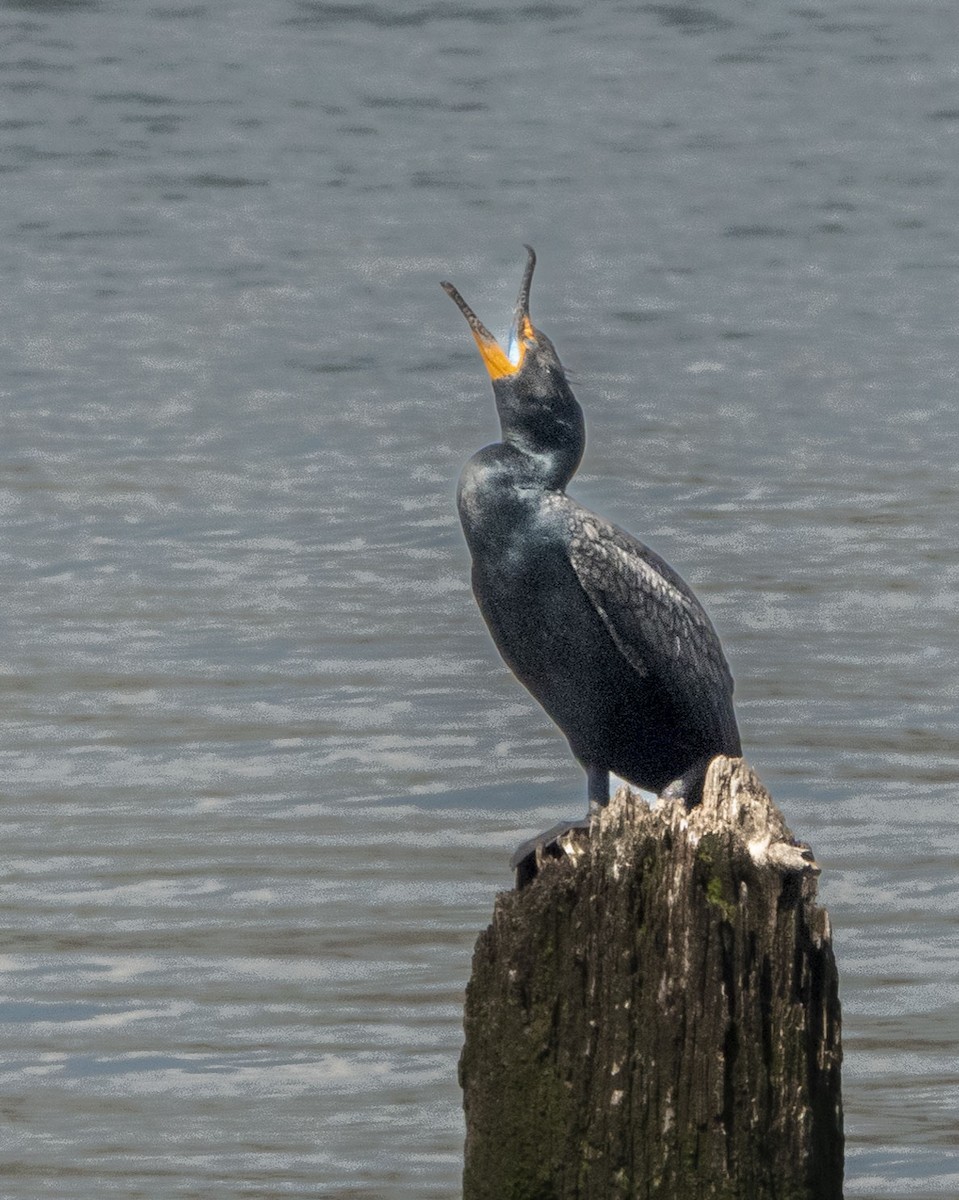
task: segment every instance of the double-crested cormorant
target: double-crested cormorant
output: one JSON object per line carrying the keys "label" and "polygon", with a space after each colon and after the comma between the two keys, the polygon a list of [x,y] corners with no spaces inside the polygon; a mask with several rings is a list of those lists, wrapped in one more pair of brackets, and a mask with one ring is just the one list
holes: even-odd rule
{"label": "double-crested cormorant", "polygon": [[585,446],[585,421],[551,341],[530,323],[529,295],[536,254],[527,246],[528,259],[513,318],[508,350],[504,351],[450,282],[441,284],[465,315],[492,380],[503,440],[478,451],[463,468],[458,491],[459,514],[472,557],[472,589],[502,657],[567,737],[573,753],[587,772],[590,811],[609,802],[609,772],[648,790],[698,802],[707,765],[715,754],[740,755],[741,747],[732,701],[733,681],[714,628],[690,588],[670,566],[636,538],[579,505],[564,492],[580,462]]}

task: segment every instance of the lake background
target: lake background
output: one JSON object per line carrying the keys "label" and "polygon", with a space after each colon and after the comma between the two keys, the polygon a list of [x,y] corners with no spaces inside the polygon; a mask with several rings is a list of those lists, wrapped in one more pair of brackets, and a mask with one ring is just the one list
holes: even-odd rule
{"label": "lake background", "polygon": [[490,389],[466,326],[437,283],[451,278],[494,331],[507,326],[528,241],[539,253],[532,316],[556,342],[586,411],[590,443],[572,494],[647,540],[693,584],[719,627],[733,671],[746,753],[821,864],[843,985],[848,1197],[929,1199],[959,1193],[959,964],[955,611],[958,603],[959,18],[952,0],[604,5],[219,0],[183,5],[10,0],[0,5],[0,626],[2,841],[0,980],[0,1193],[10,1200],[200,1197],[457,1198],[463,1133],[456,1065],[471,951],[520,839],[584,808],[583,780],[562,739],[497,658],[474,606],[453,495],[461,463],[497,433]]}

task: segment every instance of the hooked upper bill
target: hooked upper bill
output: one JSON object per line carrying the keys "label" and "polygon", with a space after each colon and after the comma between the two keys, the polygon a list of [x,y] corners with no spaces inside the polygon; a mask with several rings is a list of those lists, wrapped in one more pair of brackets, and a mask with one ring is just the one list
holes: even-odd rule
{"label": "hooked upper bill", "polygon": [[535,332],[529,318],[529,306],[530,288],[536,257],[531,247],[526,246],[528,258],[514,312],[507,351],[502,348],[494,336],[479,319],[452,283],[442,281],[441,286],[454,301],[465,316],[491,378],[495,380],[517,374],[521,368],[526,351],[527,341],[535,339]]}

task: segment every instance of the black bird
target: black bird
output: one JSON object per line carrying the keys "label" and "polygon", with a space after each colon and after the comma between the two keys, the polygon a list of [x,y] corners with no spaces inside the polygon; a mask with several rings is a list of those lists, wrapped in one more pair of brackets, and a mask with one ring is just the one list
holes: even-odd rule
{"label": "black bird", "polygon": [[466,463],[458,487],[458,512],[472,556],[472,586],[478,605],[503,659],[567,737],[573,753],[587,773],[590,812],[608,803],[610,772],[648,790],[699,802],[706,766],[715,754],[740,755],[741,745],[732,703],[733,681],[714,628],[691,589],[669,565],[636,538],[576,503],[565,492],[585,449],[585,421],[551,341],[530,323],[528,301],[536,254],[527,246],[528,258],[512,322],[508,351],[504,351],[450,282],[441,284],[466,317],[492,381],[502,440],[479,451]]}

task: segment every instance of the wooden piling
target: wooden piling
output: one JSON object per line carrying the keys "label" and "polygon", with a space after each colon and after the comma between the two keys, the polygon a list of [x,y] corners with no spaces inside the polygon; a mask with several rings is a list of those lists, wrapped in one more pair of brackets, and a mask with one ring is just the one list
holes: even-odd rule
{"label": "wooden piling", "polygon": [[796,843],[767,792],[744,760],[719,757],[709,767],[702,804],[689,812],[681,802],[660,802],[653,810],[624,787],[588,832],[575,830],[537,863],[519,866],[521,888],[497,897],[492,925],[478,940],[466,1002],[466,1040],[459,1069],[467,1121],[463,1200],[842,1200],[843,1159],[838,982],[827,912],[815,904],[817,867],[808,848]]}

